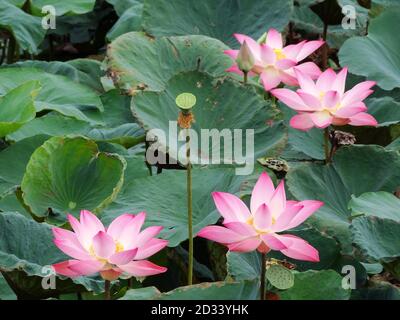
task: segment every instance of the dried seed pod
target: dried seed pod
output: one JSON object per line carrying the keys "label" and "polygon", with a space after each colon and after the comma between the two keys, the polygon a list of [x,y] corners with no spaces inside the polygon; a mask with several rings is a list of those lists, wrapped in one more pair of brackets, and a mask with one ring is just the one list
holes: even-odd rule
{"label": "dried seed pod", "polygon": [[332,145],[337,147],[341,146],[350,145],[354,144],[356,141],[356,139],[354,135],[350,133],[337,130],[331,130],[329,135],[330,141]]}

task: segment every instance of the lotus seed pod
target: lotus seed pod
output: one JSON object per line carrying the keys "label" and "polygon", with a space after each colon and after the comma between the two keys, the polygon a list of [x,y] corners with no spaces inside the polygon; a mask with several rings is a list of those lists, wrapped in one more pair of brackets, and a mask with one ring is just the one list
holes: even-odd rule
{"label": "lotus seed pod", "polygon": [[266,273],[266,277],[271,284],[272,285],[277,288],[283,290],[291,288],[294,284],[294,276],[292,272],[288,269],[280,265],[272,265],[267,269]]}
{"label": "lotus seed pod", "polygon": [[196,102],[196,96],[191,93],[185,93],[187,92],[183,93],[182,93],[177,96],[175,101],[177,106],[181,109],[184,110],[189,110],[195,106]]}

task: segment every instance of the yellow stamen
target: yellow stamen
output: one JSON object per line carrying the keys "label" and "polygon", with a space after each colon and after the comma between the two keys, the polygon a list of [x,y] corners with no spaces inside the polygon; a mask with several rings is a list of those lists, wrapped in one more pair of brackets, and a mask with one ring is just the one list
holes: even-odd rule
{"label": "yellow stamen", "polygon": [[275,51],[276,57],[276,58],[278,61],[286,58],[285,54],[284,54],[282,49],[273,49],[274,53]]}
{"label": "yellow stamen", "polygon": [[102,258],[96,255],[96,253],[95,253],[93,245],[91,245],[89,249],[89,251],[90,255],[91,255],[96,259],[99,261],[104,262],[102,263],[107,263],[107,259]]}
{"label": "yellow stamen", "polygon": [[116,253],[118,253],[124,251],[124,247],[121,243],[117,241],[116,244]]}

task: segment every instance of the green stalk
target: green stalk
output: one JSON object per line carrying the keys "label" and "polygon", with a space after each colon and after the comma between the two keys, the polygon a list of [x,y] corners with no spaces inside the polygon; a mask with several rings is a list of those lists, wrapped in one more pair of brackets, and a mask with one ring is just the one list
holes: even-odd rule
{"label": "green stalk", "polygon": [[192,214],[192,168],[190,160],[190,132],[187,128],[186,141],[186,145],[187,167],[187,196],[188,218],[188,230],[189,248],[188,271],[188,285],[192,285],[193,279],[193,237]]}
{"label": "green stalk", "polygon": [[324,129],[324,146],[325,158],[325,162],[326,164],[330,163],[331,157],[330,158],[329,145],[329,127],[328,127]]}
{"label": "green stalk", "polygon": [[261,281],[260,288],[260,300],[265,300],[265,289],[266,285],[265,281],[266,275],[266,261],[267,263],[266,253],[261,253],[261,266],[260,283]]}
{"label": "green stalk", "polygon": [[244,84],[247,84],[248,80],[248,72],[243,72],[244,76],[243,81]]}
{"label": "green stalk", "polygon": [[323,71],[327,69],[328,67],[328,44],[326,43],[328,28],[328,24],[326,23],[324,23],[323,36],[322,34],[323,39],[325,42],[322,48],[322,67]]}
{"label": "green stalk", "polygon": [[104,288],[105,290],[105,294],[104,299],[107,300],[111,300],[110,284],[110,281],[109,280],[105,280]]}

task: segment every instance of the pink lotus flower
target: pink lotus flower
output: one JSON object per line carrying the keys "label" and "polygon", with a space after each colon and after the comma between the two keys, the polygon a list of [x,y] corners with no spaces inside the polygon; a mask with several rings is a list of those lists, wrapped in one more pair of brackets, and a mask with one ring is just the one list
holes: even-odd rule
{"label": "pink lotus flower", "polygon": [[154,264],[146,259],[162,249],[167,245],[168,241],[154,238],[163,227],[155,226],[149,227],[139,232],[145,220],[145,212],[136,215],[124,214],[118,217],[106,229],[96,216],[90,212],[83,210],[80,215],[80,222],[70,214],[68,219],[74,232],[59,228],[53,228],[54,243],[61,251],[75,259],[62,262],[53,265],[56,273],[70,277],[75,277],[94,274],[99,272],[105,280],[115,280],[123,273],[135,277],[144,277],[165,272],[166,268]]}
{"label": "pink lotus flower", "polygon": [[[298,84],[293,68],[295,66],[314,79],[318,77],[321,73],[317,65],[312,62],[308,62],[300,64],[299,63],[320,47],[325,42],[320,40],[316,41],[303,41],[295,45],[289,45],[284,48],[281,34],[274,29],[270,29],[267,34],[265,43],[259,44],[253,39],[245,35],[239,34],[234,35],[240,44],[244,44],[251,50],[253,66],[249,74],[250,76],[259,75],[264,88],[268,91],[276,87],[282,82],[288,85],[294,86]],[[239,50],[227,50],[223,52],[228,55],[237,62]],[[242,74],[242,71],[236,63],[226,71]]]}
{"label": "pink lotus flower", "polygon": [[252,192],[249,210],[242,200],[231,194],[217,191],[212,194],[217,208],[224,219],[223,226],[208,226],[199,231],[198,236],[227,245],[230,251],[247,252],[255,250],[265,253],[271,250],[278,250],[290,258],[315,262],[319,261],[318,251],[304,240],[294,235],[277,233],[297,227],[324,204],[319,201],[310,200],[300,201],[287,201],[283,181],[275,188],[269,176],[264,171],[259,178]]}
{"label": "pink lotus flower", "polygon": [[337,75],[331,68],[322,73],[315,83],[311,78],[295,67],[295,71],[300,87],[296,92],[286,89],[275,89],[270,92],[276,97],[291,108],[300,113],[291,118],[290,125],[294,128],[306,131],[313,127],[321,128],[325,128],[332,124],[337,126],[349,124],[355,126],[363,126],[365,125],[376,126],[377,122],[375,118],[366,113],[367,107],[362,101],[374,91],[369,89],[377,83],[370,81],[365,81],[358,84],[345,93],[345,85],[347,73],[347,68],[343,68]]}

